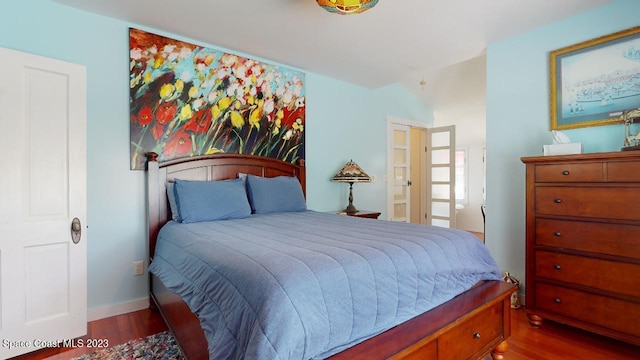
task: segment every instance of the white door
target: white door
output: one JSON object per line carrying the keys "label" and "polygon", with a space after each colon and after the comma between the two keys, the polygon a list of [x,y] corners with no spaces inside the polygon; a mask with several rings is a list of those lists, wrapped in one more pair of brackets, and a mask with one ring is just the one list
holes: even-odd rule
{"label": "white door", "polygon": [[392,134],[390,144],[391,148],[389,152],[389,168],[388,172],[392,177],[391,182],[392,186],[389,186],[388,203],[388,216],[390,220],[404,222],[410,222],[410,150],[410,126],[393,123],[389,123],[390,128],[388,133]]}
{"label": "white door", "polygon": [[455,228],[455,125],[428,129],[427,130],[427,224],[450,228]]}
{"label": "white door", "polygon": [[[2,147],[0,167],[0,358],[4,359],[86,334],[86,281],[86,72],[83,66],[0,48],[0,143]],[[80,221],[80,236],[76,244],[72,239],[72,222],[75,217]]]}

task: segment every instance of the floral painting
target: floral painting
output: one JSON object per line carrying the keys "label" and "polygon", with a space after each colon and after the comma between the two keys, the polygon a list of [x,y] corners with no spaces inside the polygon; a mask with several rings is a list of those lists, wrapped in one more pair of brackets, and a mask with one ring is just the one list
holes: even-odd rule
{"label": "floral painting", "polygon": [[304,159],[305,93],[303,73],[212,49],[164,37],[135,29],[130,29],[130,105],[131,169],[145,169],[145,152],[158,152],[160,161],[193,156],[220,153],[239,153],[270,157],[290,162]]}

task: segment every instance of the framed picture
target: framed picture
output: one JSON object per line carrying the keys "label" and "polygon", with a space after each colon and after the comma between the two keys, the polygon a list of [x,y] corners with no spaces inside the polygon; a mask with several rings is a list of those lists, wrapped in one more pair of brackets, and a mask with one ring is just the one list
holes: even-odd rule
{"label": "framed picture", "polygon": [[131,169],[145,169],[146,152],[157,152],[159,161],[220,153],[236,153],[270,157],[293,163],[305,157],[305,137],[306,99],[304,82],[305,74],[299,71],[135,29],[130,27],[129,85]]}
{"label": "framed picture", "polygon": [[556,50],[550,53],[550,100],[551,130],[560,130],[621,123],[620,116],[624,110],[640,107],[640,27],[632,28]]}

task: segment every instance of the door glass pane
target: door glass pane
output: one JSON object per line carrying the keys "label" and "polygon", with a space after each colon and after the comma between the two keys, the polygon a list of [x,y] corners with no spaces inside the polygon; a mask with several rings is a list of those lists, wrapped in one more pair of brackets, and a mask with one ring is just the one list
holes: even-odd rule
{"label": "door glass pane", "polygon": [[433,167],[432,170],[432,178],[431,180],[435,182],[446,182],[450,181],[450,169],[447,167]]}
{"label": "door glass pane", "polygon": [[407,195],[406,192],[407,187],[403,185],[399,186],[394,186],[394,200],[402,200],[406,199]]}
{"label": "door glass pane", "polygon": [[448,200],[450,197],[450,185],[446,184],[432,184],[432,198],[435,199],[443,199]]}
{"label": "door glass pane", "polygon": [[432,164],[449,164],[450,162],[450,150],[448,149],[443,149],[439,150],[433,150],[432,153]]}
{"label": "door glass pane", "polygon": [[406,164],[407,162],[407,158],[406,160],[407,154],[407,153],[406,149],[394,149],[394,164]]}
{"label": "door glass pane", "polygon": [[450,223],[448,220],[438,219],[432,219],[432,225],[437,226],[448,228],[450,227]]}
{"label": "door glass pane", "polygon": [[433,202],[432,205],[432,215],[434,216],[445,217],[449,217],[450,215],[450,207],[448,202]]}
{"label": "door glass pane", "polygon": [[432,133],[432,138],[431,136],[432,141],[431,146],[435,147],[450,146],[449,140],[450,138],[450,133],[448,132],[435,132],[437,133]]}
{"label": "door glass pane", "polygon": [[397,182],[402,182],[406,180],[406,168],[402,167],[395,167],[394,170],[394,180]]}
{"label": "door glass pane", "polygon": [[394,145],[402,146],[406,146],[407,144],[406,140],[407,136],[407,131],[394,130]]}
{"label": "door glass pane", "polygon": [[467,165],[466,162],[466,150],[457,150],[455,153],[455,197],[457,202],[465,204],[467,203],[466,184],[465,180],[467,175],[466,170]]}
{"label": "door glass pane", "polygon": [[395,218],[406,218],[406,204],[402,203],[403,204],[394,204],[394,212]]}

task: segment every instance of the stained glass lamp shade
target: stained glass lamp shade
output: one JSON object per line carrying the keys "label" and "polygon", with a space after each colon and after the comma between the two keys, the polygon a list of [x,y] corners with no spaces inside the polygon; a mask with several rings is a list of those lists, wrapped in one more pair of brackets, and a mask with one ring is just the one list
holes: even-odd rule
{"label": "stained glass lamp shade", "polygon": [[327,11],[333,13],[341,14],[343,15],[360,13],[372,8],[377,4],[378,0],[317,0],[318,5]]}
{"label": "stained glass lamp shade", "polygon": [[371,182],[371,178],[369,176],[361,167],[351,160],[346,163],[340,171],[333,176],[332,181],[341,182],[345,182],[349,183],[350,187],[349,192],[349,205],[345,210],[348,214],[352,214],[358,211],[353,204],[353,198],[352,189],[353,183],[358,182]]}

